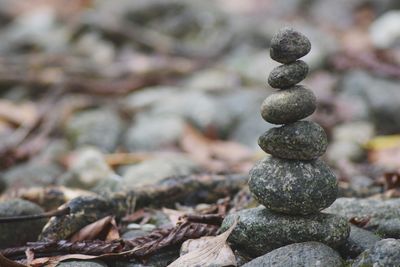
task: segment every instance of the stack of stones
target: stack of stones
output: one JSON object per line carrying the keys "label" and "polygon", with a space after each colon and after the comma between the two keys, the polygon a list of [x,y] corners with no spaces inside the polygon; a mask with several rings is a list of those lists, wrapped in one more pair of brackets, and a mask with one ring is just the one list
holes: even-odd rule
{"label": "stack of stones", "polygon": [[323,155],[327,147],[327,137],[321,126],[314,122],[301,120],[312,114],[316,108],[316,98],[312,91],[297,83],[301,82],[306,76],[309,68],[305,62],[298,59],[308,54],[311,48],[310,40],[302,34],[290,28],[283,28],[272,39],[270,52],[271,58],[283,64],[275,68],[268,77],[268,82],[272,87],[281,89],[264,100],[261,109],[261,115],[268,122],[282,126],[270,129],[259,138],[259,146],[270,155],[255,164],[250,173],[249,188],[256,200],[263,205],[256,208],[243,210],[235,214],[228,215],[222,226],[222,230],[228,228],[237,217],[238,223],[229,239],[237,248],[253,256],[259,256],[277,248],[290,244],[309,241],[317,241],[333,247],[337,246],[345,241],[349,233],[349,226],[345,219],[334,215],[320,212],[332,204],[337,197],[338,187],[336,177],[328,166],[318,158]]}

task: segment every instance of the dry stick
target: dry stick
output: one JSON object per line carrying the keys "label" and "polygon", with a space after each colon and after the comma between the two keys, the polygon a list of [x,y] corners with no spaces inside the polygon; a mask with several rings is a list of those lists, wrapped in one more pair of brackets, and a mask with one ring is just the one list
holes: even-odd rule
{"label": "dry stick", "polygon": [[[52,122],[46,121],[47,116],[54,113],[48,111],[54,108],[58,100],[63,92],[62,88],[58,88],[44,101],[42,109],[39,112],[39,116],[37,120],[32,124],[20,129],[16,130],[14,135],[3,144],[0,148],[0,169],[9,167],[11,165],[16,161],[17,161],[32,153],[36,152],[37,146],[44,142],[48,134],[52,131],[55,124],[52,119]],[[32,134],[37,130],[41,128],[39,127],[44,127],[43,132],[36,135]]]}
{"label": "dry stick", "polygon": [[95,255],[102,255],[112,253],[124,253],[120,255],[109,255],[113,258],[136,258],[143,259],[166,247],[180,244],[189,239],[198,238],[204,236],[211,236],[216,235],[219,227],[215,225],[209,225],[200,223],[184,222],[182,224],[166,229],[156,229],[148,235],[129,240],[117,240],[109,242],[97,240],[75,242],[71,242],[64,240],[57,241],[29,242],[27,246],[3,249],[0,253],[6,257],[12,259],[17,259],[25,257],[25,251],[28,249],[32,250],[37,258],[50,255],[76,254]]}
{"label": "dry stick", "polygon": [[8,217],[1,217],[0,220],[0,224],[3,223],[17,222],[20,221],[35,220],[45,218],[49,218],[55,216],[59,216],[66,215],[70,214],[70,208],[68,207],[61,209],[47,212],[40,214],[27,215]]}
{"label": "dry stick", "polygon": [[248,176],[244,174],[211,175],[206,174],[202,174],[198,175],[192,175],[181,177],[172,177],[163,180],[158,184],[139,187],[131,192],[136,199],[136,209],[150,206],[155,207],[171,206],[178,202],[180,203],[195,202],[201,201],[208,203],[212,203],[221,198],[235,194],[247,184]]}

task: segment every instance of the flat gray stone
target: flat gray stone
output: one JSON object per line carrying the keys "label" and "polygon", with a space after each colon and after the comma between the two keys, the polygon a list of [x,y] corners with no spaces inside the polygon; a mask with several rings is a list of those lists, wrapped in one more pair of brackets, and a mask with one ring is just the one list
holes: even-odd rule
{"label": "flat gray stone", "polygon": [[80,147],[84,145],[90,145],[98,148],[104,152],[113,152],[117,146],[124,126],[122,121],[117,113],[111,110],[103,109],[94,109],[92,110],[88,110],[75,113],[68,121],[66,127],[66,132],[70,140],[74,145],[76,147]]}
{"label": "flat gray stone", "polygon": [[16,165],[15,167],[9,169],[1,175],[3,180],[8,188],[14,189],[27,188],[37,186],[46,186],[55,184],[57,177],[62,174],[62,169],[58,165],[53,163],[39,162],[29,161],[29,162]]}
{"label": "flat gray stone", "polygon": [[58,180],[59,183],[68,187],[84,189],[92,189],[106,180],[111,179],[116,175],[107,163],[101,151],[92,147],[83,147],[75,152],[70,164],[68,171],[63,174]]}
{"label": "flat gray stone", "polygon": [[341,255],[345,258],[355,258],[364,251],[373,247],[377,242],[381,240],[381,238],[373,233],[364,229],[357,227],[353,225],[349,225],[351,226],[350,234],[345,243],[341,245],[338,249]]}
{"label": "flat gray stone", "polygon": [[356,217],[359,218],[368,218],[368,221],[364,228],[384,237],[400,238],[400,199],[390,199],[386,200],[353,198],[338,198],[330,207],[325,210],[327,212],[340,215],[348,219]]}
{"label": "flat gray stone", "polygon": [[[30,242],[37,241],[39,235],[46,222],[46,219],[41,219],[37,220],[27,220],[18,222],[2,223],[0,225],[0,248],[9,248],[15,246],[21,246],[26,244],[26,242]],[[0,203],[0,217],[10,217],[28,215],[35,215],[43,213],[44,211],[41,207],[31,202],[25,200],[19,199],[11,199]]]}
{"label": "flat gray stone", "polygon": [[260,147],[266,152],[276,157],[287,159],[308,160],[315,159],[323,155],[327,148],[328,142],[326,134],[323,128],[316,123],[308,121],[299,121],[297,122],[279,127],[272,128],[267,131],[260,137],[258,142]]}
{"label": "flat gray stone", "polygon": [[300,82],[305,78],[308,73],[308,66],[303,60],[298,60],[289,64],[281,65],[273,69],[268,78],[268,83],[271,87],[276,88],[287,88],[295,85]]}
{"label": "flat gray stone", "polygon": [[393,239],[389,239],[384,239],[376,243],[372,248],[367,250],[360,255],[355,261],[351,267],[396,267],[400,266],[400,240]]}
{"label": "flat gray stone", "polygon": [[192,174],[200,172],[202,168],[195,162],[189,158],[178,154],[171,154],[158,158],[147,160],[137,164],[128,167],[124,173],[122,178],[122,182],[123,188],[128,189],[134,189],[140,186],[147,185],[155,184],[165,178],[174,177]]}
{"label": "flat gray stone", "polygon": [[271,39],[270,55],[272,59],[281,63],[289,63],[293,62],[309,53],[311,49],[311,44],[309,40],[306,36],[299,32],[298,32],[291,28],[285,27],[278,31],[276,35]]}
{"label": "flat gray stone", "polygon": [[302,119],[306,118],[314,112],[316,108],[316,97],[312,91],[300,85],[296,85],[288,89],[281,90],[277,92],[272,94],[265,99],[261,106],[261,114],[264,120],[270,123],[277,124],[285,124],[295,122]]}
{"label": "flat gray stone", "polygon": [[300,266],[311,267],[337,267],[344,266],[344,262],[338,253],[327,245],[317,242],[306,242],[302,243],[297,243],[285,246],[272,251],[251,261],[242,267],[257,267],[261,266],[276,267]]}
{"label": "flat gray stone", "polygon": [[174,115],[145,115],[136,116],[135,122],[127,130],[124,137],[124,144],[128,151],[134,152],[141,151],[151,151],[160,150],[176,146],[179,141],[182,137],[184,132],[185,120],[178,116]]}
{"label": "flat gray stone", "polygon": [[308,214],[315,213],[329,206],[335,201],[338,191],[338,184],[335,176],[328,166],[321,160],[308,161],[286,160],[268,156],[257,162],[250,172],[249,188],[257,201],[268,208],[274,211],[289,214],[300,214],[304,215]]}
{"label": "flat gray stone", "polygon": [[306,216],[293,216],[276,213],[269,210],[262,206],[255,208],[247,209],[228,215],[224,220],[221,227],[221,231],[228,229],[237,217],[239,222],[227,240],[232,243],[234,247],[252,256],[256,257],[262,255],[280,247],[294,243],[310,241],[317,241],[335,247],[343,243],[347,239],[350,229],[346,219],[330,214],[322,213]]}

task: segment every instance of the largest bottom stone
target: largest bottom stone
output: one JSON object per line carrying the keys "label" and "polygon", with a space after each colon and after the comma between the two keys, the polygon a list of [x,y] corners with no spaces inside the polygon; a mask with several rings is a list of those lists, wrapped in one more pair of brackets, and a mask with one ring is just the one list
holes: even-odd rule
{"label": "largest bottom stone", "polygon": [[238,221],[237,226],[235,227],[228,240],[238,249],[255,257],[265,254],[275,249],[289,244],[310,241],[316,241],[335,247],[341,244],[345,241],[349,234],[350,229],[346,219],[330,214],[323,213],[305,216],[293,216],[275,213],[262,206],[256,208],[243,210],[230,215],[225,218],[220,229],[223,231],[229,228],[237,217]]}

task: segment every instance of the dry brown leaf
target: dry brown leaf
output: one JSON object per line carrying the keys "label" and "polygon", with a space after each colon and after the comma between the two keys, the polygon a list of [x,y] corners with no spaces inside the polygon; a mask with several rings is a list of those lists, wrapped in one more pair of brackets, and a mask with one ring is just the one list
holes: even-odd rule
{"label": "dry brown leaf", "polygon": [[209,169],[215,171],[223,171],[229,168],[233,164],[245,162],[254,156],[251,150],[240,144],[230,141],[212,140],[207,138],[198,131],[189,125],[186,126],[186,127],[180,144],[183,150],[190,154],[192,158]]}
{"label": "dry brown leaf", "polygon": [[[106,232],[107,233],[106,238],[115,238],[111,240],[114,240],[119,238],[119,233],[117,236],[116,231],[118,234],[118,229],[115,223],[114,217],[112,216],[108,216],[103,218],[84,227],[72,236],[70,239],[71,242],[77,242],[87,240],[91,240],[98,239],[101,234]],[[112,233],[109,232],[112,231]]]}
{"label": "dry brown leaf", "polygon": [[56,267],[60,262],[71,259],[80,260],[88,260],[100,258],[102,256],[97,256],[78,254],[70,254],[66,255],[49,257],[38,258],[32,261],[31,266],[37,266]]}
{"label": "dry brown leaf", "polygon": [[21,198],[35,203],[42,207],[46,210],[52,210],[57,208],[61,205],[77,197],[82,196],[94,196],[95,193],[88,191],[80,189],[73,188],[69,188],[62,186],[48,186],[44,187],[37,187],[25,188],[14,190],[10,190],[5,194],[0,197],[0,200],[6,200],[12,198]]}
{"label": "dry brown leaf", "polygon": [[38,119],[39,115],[37,110],[33,103],[29,102],[25,102],[20,104],[16,104],[8,100],[0,100],[0,118],[1,118],[14,124],[21,125],[30,125],[34,123]]}
{"label": "dry brown leaf", "polygon": [[105,155],[105,159],[108,165],[112,167],[118,166],[121,165],[126,165],[139,163],[152,158],[154,157],[151,154],[147,153],[116,153],[112,154],[107,154]]}
{"label": "dry brown leaf", "polygon": [[[139,247],[126,251],[118,253],[109,253],[97,256],[92,255],[76,254],[72,254],[50,257],[46,257],[40,258],[33,260],[31,265],[33,265],[29,267],[39,267],[43,266],[50,267],[55,267],[61,262],[67,260],[90,260],[99,259],[116,258],[114,257],[129,255],[134,252],[142,248],[139,245]],[[17,266],[18,265],[9,267],[26,267],[25,265],[21,265]]]}
{"label": "dry brown leaf", "polygon": [[25,252],[27,263],[27,264],[29,267],[34,259],[35,255],[32,249],[27,249]]}
{"label": "dry brown leaf", "polygon": [[229,229],[223,233],[217,236],[213,237],[203,237],[199,239],[194,239],[185,241],[182,246],[181,251],[188,251],[188,253],[181,256],[175,261],[171,263],[168,267],[174,267],[213,266],[237,266],[236,259],[234,254],[229,246],[226,242],[229,236],[235,227],[237,223],[237,218]]}
{"label": "dry brown leaf", "polygon": [[371,163],[390,169],[400,169],[400,147],[396,147],[398,148],[390,148],[379,150],[369,151],[368,155],[368,159]]}
{"label": "dry brown leaf", "polygon": [[120,239],[120,236],[117,224],[115,218],[114,216],[110,222],[111,226],[109,230],[105,239],[105,241],[111,241]]}
{"label": "dry brown leaf", "polygon": [[179,218],[186,214],[186,212],[172,209],[164,208],[162,208],[162,212],[166,214],[173,225],[175,226],[179,220]]}
{"label": "dry brown leaf", "polygon": [[0,255],[0,266],[13,267],[27,267],[26,265],[18,263],[14,261],[8,259],[1,254]]}

